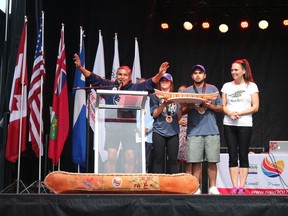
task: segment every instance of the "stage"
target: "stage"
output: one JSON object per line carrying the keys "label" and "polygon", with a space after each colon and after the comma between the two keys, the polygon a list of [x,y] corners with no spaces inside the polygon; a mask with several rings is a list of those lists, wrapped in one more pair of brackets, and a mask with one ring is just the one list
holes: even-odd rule
{"label": "stage", "polygon": [[74,216],[72,215],[96,216],[143,215],[159,215],[172,216],[195,215],[202,216],[211,215],[215,216],[220,215],[259,215],[263,216],[284,215],[288,215],[288,196],[278,196],[232,195],[154,195],[109,194],[73,194],[65,195],[43,194],[0,194],[0,216],[17,216],[21,215],[38,216],[50,216],[54,215],[61,216]]}

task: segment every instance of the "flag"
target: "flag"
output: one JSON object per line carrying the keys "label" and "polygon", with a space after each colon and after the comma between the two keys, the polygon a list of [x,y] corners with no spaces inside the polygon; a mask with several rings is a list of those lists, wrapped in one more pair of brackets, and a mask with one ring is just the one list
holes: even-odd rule
{"label": "flag", "polygon": [[27,67],[26,57],[27,43],[27,20],[25,17],[25,20],[20,40],[17,56],[16,63],[13,80],[9,105],[10,115],[8,130],[8,135],[6,147],[6,159],[11,162],[16,162],[19,154],[19,150],[24,151],[26,150],[27,122],[27,86],[28,82]]}
{"label": "flag", "polygon": [[112,80],[114,81],[116,78],[117,69],[120,67],[119,56],[118,46],[118,42],[117,33],[115,33],[114,42],[114,55],[112,68],[111,79]]}
{"label": "flag", "polygon": [[[94,63],[93,72],[94,73],[103,78],[105,78],[105,66],[104,53],[103,38],[101,32],[101,30],[99,30],[99,41],[95,59]],[[95,113],[96,95],[96,91],[93,89],[92,89],[89,95],[90,104],[89,111],[89,118],[90,116],[89,122],[90,126],[94,132],[95,124]]]}
{"label": "flag", "polygon": [[103,37],[101,33],[101,30],[99,30],[99,41],[98,46],[94,63],[93,72],[103,78],[105,78],[105,65],[104,54]]}
{"label": "flag", "polygon": [[[96,55],[93,69],[93,73],[94,73],[103,78],[105,78],[105,66],[104,53],[103,38],[100,30],[99,33],[99,41]],[[102,160],[103,161],[107,159],[107,151],[104,150],[105,136],[104,119],[105,117],[104,112],[105,112],[103,109],[99,110],[99,114],[98,119],[99,119],[98,123],[99,127],[99,132],[100,136],[98,136],[99,146],[99,153]],[[95,134],[95,122],[96,96],[96,92],[93,88],[89,95],[90,101],[89,114],[90,118],[89,122],[90,126],[94,132]],[[105,103],[104,99],[100,97],[100,103]]]}
{"label": "flag", "polygon": [[138,41],[136,37],[135,39],[135,49],[134,60],[132,70],[132,82],[135,83],[139,80],[137,79],[141,79],[141,74],[140,59],[139,52]]}
{"label": "flag", "polygon": [[68,136],[69,128],[69,118],[68,95],[67,79],[66,66],[66,59],[64,39],[64,26],[62,23],[61,35],[58,52],[57,62],[55,76],[53,95],[53,100],[51,117],[51,121],[49,141],[48,156],[52,161],[52,165],[57,165],[59,160],[66,140]]}
{"label": "flag", "polygon": [[43,156],[43,142],[44,140],[42,111],[43,103],[42,105],[43,99],[43,79],[45,79],[45,66],[43,48],[43,33],[44,35],[43,29],[44,17],[40,17],[40,24],[35,53],[33,65],[29,91],[28,96],[28,104],[30,113],[29,120],[29,140],[32,144],[32,148],[37,156]]}
{"label": "flag", "polygon": [[[80,165],[82,167],[86,167],[86,94],[85,89],[75,90],[74,95],[75,95],[74,102],[73,128],[72,152],[72,161],[76,164]],[[78,68],[76,68],[73,88],[81,88],[85,87],[85,77]],[[83,30],[81,26],[80,31],[80,46],[79,57],[84,68],[85,66],[85,52]]]}

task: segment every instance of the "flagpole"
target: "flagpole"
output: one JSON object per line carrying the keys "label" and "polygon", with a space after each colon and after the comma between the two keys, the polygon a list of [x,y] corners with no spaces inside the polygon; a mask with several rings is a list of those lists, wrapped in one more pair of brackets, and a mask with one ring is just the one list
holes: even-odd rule
{"label": "flagpole", "polygon": [[86,125],[87,130],[86,131],[86,138],[87,136],[86,143],[86,171],[88,174],[89,170],[89,156],[90,152],[89,148],[90,144],[90,120],[91,122],[90,117],[90,103],[91,105],[90,97],[91,91],[85,91],[87,105],[88,109],[87,118],[88,119]]}
{"label": "flagpole", "polygon": [[[61,167],[61,155],[60,155],[57,166],[57,170],[60,171]],[[64,26],[65,26],[63,22],[61,25],[61,39],[62,37],[62,32],[64,32]]]}
{"label": "flagpole", "polygon": [[[60,171],[61,165],[61,155],[60,155],[57,166],[57,170]],[[61,36],[63,31],[64,33],[64,26],[65,26],[63,22],[61,25]],[[62,36],[61,37],[62,39]],[[64,41],[64,38],[63,39]]]}
{"label": "flagpole", "polygon": [[[80,26],[80,42],[79,53],[81,53],[83,47],[84,37],[85,37],[83,28],[84,27]],[[88,157],[89,151],[89,143],[87,141],[89,141],[89,137],[88,139],[86,138],[86,144],[85,142],[86,148],[86,171],[88,174],[89,158],[88,160],[89,155]],[[80,166],[78,163],[78,170],[80,173]],[[85,96],[87,100],[87,93],[85,90]],[[83,54],[85,57],[85,50]],[[86,130],[86,134],[87,132],[89,130]],[[87,128],[90,126],[86,127]],[[88,134],[89,136],[89,131]],[[86,104],[86,101],[85,102]],[[89,117],[88,118],[89,120]]]}
{"label": "flagpole", "polygon": [[[41,171],[42,165],[42,155],[43,151],[42,134],[42,130],[43,124],[42,126],[43,104],[43,74],[41,75],[40,86],[40,107],[39,126],[39,130],[38,143],[40,144],[39,147],[39,155],[38,174],[38,192],[40,195],[41,191],[41,183],[42,169]],[[42,10],[42,45],[41,50],[43,57],[43,62],[45,58],[44,57],[44,13]]]}
{"label": "flagpole", "polygon": [[[82,47],[82,38],[84,33],[83,28],[84,27],[80,26],[80,38],[79,42],[80,40],[79,47],[79,53],[81,53]],[[77,172],[80,173],[80,166],[78,162],[77,167]]]}
{"label": "flagpole", "polygon": [[22,138],[22,123],[23,117],[22,119],[23,111],[23,104],[24,94],[23,96],[25,77],[26,69],[26,55],[25,55],[27,48],[27,28],[26,24],[28,21],[27,16],[25,16],[25,37],[24,48],[23,61],[25,65],[23,68],[22,66],[21,77],[21,97],[20,114],[21,118],[20,119],[20,126],[18,144],[18,159],[17,176],[17,180],[16,193],[19,194],[20,180],[20,174],[21,160],[21,156]]}

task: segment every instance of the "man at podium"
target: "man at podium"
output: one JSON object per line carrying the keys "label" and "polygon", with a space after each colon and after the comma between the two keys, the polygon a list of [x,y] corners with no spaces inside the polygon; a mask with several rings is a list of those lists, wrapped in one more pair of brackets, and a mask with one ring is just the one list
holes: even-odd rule
{"label": "man at podium", "polygon": [[[127,66],[120,66],[117,71],[116,76],[116,80],[114,81],[109,80],[102,78],[83,67],[82,66],[81,61],[78,55],[74,53],[74,61],[75,65],[81,72],[85,77],[86,81],[89,85],[102,87],[106,89],[124,90],[135,91],[148,91],[149,93],[153,93],[156,86],[162,76],[166,71],[169,67],[168,62],[164,62],[160,65],[158,73],[152,77],[141,83],[132,83],[132,73],[131,69]],[[111,135],[110,136],[106,136],[105,147],[108,153],[108,159],[105,168],[105,172],[110,173],[116,173],[116,166],[118,150],[121,141],[122,142],[124,153],[124,173],[131,173],[135,172],[135,152],[131,145],[131,141],[117,139],[117,143],[111,139]],[[115,95],[106,95],[105,100],[105,104],[115,104],[115,105],[119,103],[119,97],[115,97]],[[135,131],[125,128],[123,132],[123,127],[122,126],[120,133],[125,133],[125,137],[128,138],[135,137]],[[122,110],[121,115],[125,116],[123,117],[134,115],[137,113],[135,112]],[[117,137],[116,130],[119,134],[119,127],[118,127],[111,133],[105,133],[107,134],[112,134]],[[109,130],[113,130],[111,127]]]}

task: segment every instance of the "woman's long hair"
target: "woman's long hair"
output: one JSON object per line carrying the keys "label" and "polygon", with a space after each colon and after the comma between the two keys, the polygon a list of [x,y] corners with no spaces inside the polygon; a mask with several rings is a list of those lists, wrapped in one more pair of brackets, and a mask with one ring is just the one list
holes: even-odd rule
{"label": "woman's long hair", "polygon": [[252,73],[249,62],[247,61],[249,60],[243,59],[239,59],[237,60],[236,60],[232,63],[237,63],[241,65],[242,69],[243,69],[247,72],[242,76],[244,76],[244,80],[246,83],[253,82],[254,82]]}

